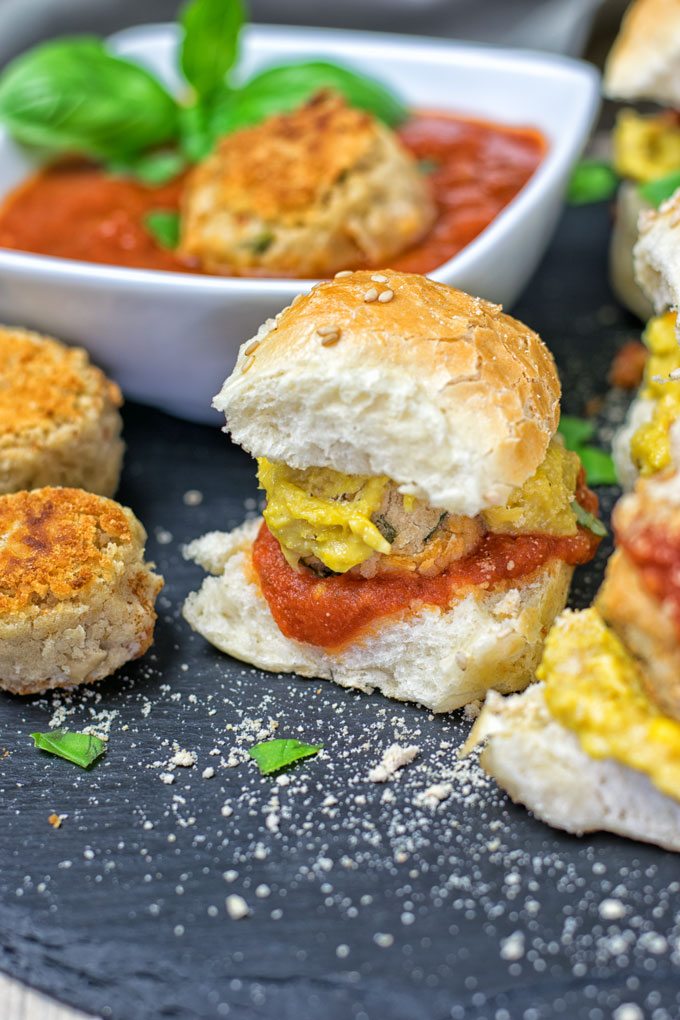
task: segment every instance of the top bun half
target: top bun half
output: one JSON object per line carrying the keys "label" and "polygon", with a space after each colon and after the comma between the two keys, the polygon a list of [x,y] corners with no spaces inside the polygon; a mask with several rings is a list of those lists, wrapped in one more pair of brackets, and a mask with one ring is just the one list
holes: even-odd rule
{"label": "top bun half", "polygon": [[538,335],[491,303],[418,275],[387,271],[347,273],[315,286],[262,326],[256,337],[242,346],[236,368],[212,403],[225,413],[232,438],[252,454],[300,468],[321,466],[352,474],[388,475],[402,490],[449,512],[473,516],[486,507],[505,504],[512,490],[531,476],[542,462],[559,420],[560,386],[554,362]]}
{"label": "top bun half", "polygon": [[680,106],[680,0],[634,0],[624,17],[620,31],[609,54],[604,73],[604,92],[609,98],[623,100],[650,100],[676,108]]}
{"label": "top bun half", "polygon": [[680,188],[656,210],[647,210],[641,214],[638,224],[639,235],[634,250],[634,264],[636,280],[658,313],[670,308],[677,308],[680,304]]}

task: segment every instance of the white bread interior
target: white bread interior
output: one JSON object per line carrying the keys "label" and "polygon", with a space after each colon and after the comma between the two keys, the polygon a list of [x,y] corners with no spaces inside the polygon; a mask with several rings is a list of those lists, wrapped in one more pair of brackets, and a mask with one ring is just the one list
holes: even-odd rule
{"label": "white bread interior", "polygon": [[193,629],[224,652],[265,670],[333,680],[338,684],[368,692],[377,689],[390,698],[418,703],[436,712],[449,711],[483,697],[490,688],[506,692],[522,690],[533,678],[546,632],[565,604],[573,568],[555,559],[529,581],[508,590],[468,596],[444,611],[434,607],[379,621],[374,630],[336,654],[319,647],[289,639],[281,633],[251,574],[250,551],[261,522],[255,519],[229,533],[212,532],[195,541],[185,549],[185,556],[216,576],[206,578],[199,591],[188,596],[182,613]]}
{"label": "white bread interior", "polygon": [[546,708],[542,684],[536,684],[520,695],[504,698],[491,691],[472,731],[466,747],[486,742],[480,758],[481,765],[515,801],[524,804],[539,819],[556,828],[581,835],[586,832],[607,831],[676,851],[680,851],[680,803],[660,792],[645,775],[611,759],[593,759],[582,750],[576,735],[556,721]]}
{"label": "white bread interior", "polygon": [[634,259],[636,279],[658,313],[671,308],[677,308],[680,303],[680,189],[656,210],[643,212],[639,221],[639,236],[634,249]]}
{"label": "white bread interior", "polygon": [[675,0],[633,0],[623,20],[620,31],[609,54],[604,73],[604,91],[608,98],[630,100],[650,100],[676,108],[680,107],[680,4]]}
{"label": "white bread interior", "polygon": [[[242,346],[236,368],[212,403],[225,413],[232,438],[252,454],[300,468],[318,466],[352,474],[389,476],[402,491],[455,514],[474,516],[486,507],[504,505],[513,489],[530,477],[542,462],[559,420],[560,385],[552,356],[536,334],[495,305],[421,276],[385,270],[355,272],[318,285],[262,327],[256,337]],[[317,330],[337,330],[337,339],[330,343]]]}

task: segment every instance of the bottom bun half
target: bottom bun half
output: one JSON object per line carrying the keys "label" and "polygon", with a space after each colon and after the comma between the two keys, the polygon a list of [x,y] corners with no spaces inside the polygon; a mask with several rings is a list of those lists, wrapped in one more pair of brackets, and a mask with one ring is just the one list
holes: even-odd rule
{"label": "bottom bun half", "polygon": [[376,626],[336,653],[287,638],[281,633],[252,575],[250,563],[252,545],[262,521],[254,520],[229,533],[212,532],[189,544],[184,554],[215,576],[205,579],[199,591],[188,595],[182,613],[190,626],[223,652],[265,670],[333,680],[342,686],[370,692],[376,689],[391,698],[418,703],[436,712],[449,711],[484,697],[490,688],[505,693],[521,690],[532,681],[547,631],[565,604],[573,569],[557,559],[516,587],[468,596],[444,610],[432,607],[377,621]]}
{"label": "bottom bun half", "polygon": [[537,684],[523,694],[506,699],[490,694],[468,741],[468,745],[486,741],[480,760],[482,767],[515,801],[525,805],[539,819],[556,828],[580,835],[587,832],[606,831],[680,852],[680,803],[660,792],[645,775],[611,759],[594,760],[583,751],[576,736],[552,717],[545,703],[542,686]]}

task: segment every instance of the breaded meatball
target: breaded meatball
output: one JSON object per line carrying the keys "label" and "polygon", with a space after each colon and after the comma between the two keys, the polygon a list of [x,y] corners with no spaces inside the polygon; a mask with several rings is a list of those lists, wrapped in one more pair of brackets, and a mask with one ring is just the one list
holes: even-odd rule
{"label": "breaded meatball", "polygon": [[154,602],[163,582],[144,561],[145,530],[131,511],[110,500],[78,489],[46,488],[0,496],[0,688],[15,694],[35,694],[56,687],[71,687],[105,678],[128,661],[142,655],[151,644],[156,617]]}
{"label": "breaded meatball", "polygon": [[84,488],[102,495],[112,496],[118,485],[124,448],[120,435],[122,426],[119,410],[122,400],[119,388],[90,362],[85,350],[65,346],[53,339],[23,330],[0,326],[0,494],[49,485],[65,485]]}
{"label": "breaded meatball", "polygon": [[212,155],[196,168],[188,182],[183,199],[181,251],[199,262],[208,272],[237,274],[258,270],[270,274],[321,276],[349,267],[382,265],[421,238],[432,224],[436,212],[427,185],[414,160],[391,131],[368,114],[347,106],[341,97],[323,92],[293,113],[271,117],[261,124],[224,137]]}

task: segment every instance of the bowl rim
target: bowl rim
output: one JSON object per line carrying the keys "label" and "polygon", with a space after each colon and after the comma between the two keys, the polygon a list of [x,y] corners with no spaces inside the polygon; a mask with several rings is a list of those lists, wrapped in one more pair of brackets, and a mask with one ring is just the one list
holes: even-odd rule
{"label": "bowl rim", "polygon": [[[417,58],[426,59],[436,53],[441,57],[454,52],[469,66],[487,65],[507,72],[521,70],[526,75],[567,78],[581,85],[579,114],[570,133],[559,132],[549,145],[543,160],[527,183],[482,232],[460,251],[426,275],[445,283],[469,269],[521,222],[525,214],[540,201],[541,196],[575,159],[584,144],[599,104],[599,73],[593,65],[573,57],[515,48],[504,48],[463,41],[410,36],[396,33],[249,23],[245,30],[247,40],[254,46],[259,37],[310,42],[327,39],[333,44],[344,43],[359,52],[370,49],[402,56],[405,49]],[[0,248],[0,271],[14,271],[21,275],[49,276],[52,282],[78,282],[86,287],[106,284],[114,290],[136,287],[159,292],[168,290],[253,297],[262,295],[290,298],[319,282],[319,278],[291,277],[226,277],[109,265]],[[115,50],[151,37],[176,34],[177,25],[168,21],[129,27],[108,36],[106,40]],[[9,138],[6,130],[0,126],[0,141]]]}

